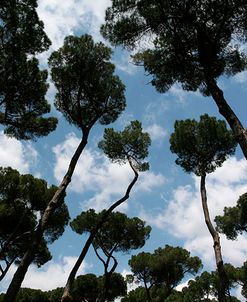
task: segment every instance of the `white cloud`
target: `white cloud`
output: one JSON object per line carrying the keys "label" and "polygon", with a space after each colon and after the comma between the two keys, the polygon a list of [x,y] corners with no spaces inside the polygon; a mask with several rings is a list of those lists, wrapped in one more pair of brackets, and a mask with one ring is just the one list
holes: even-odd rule
{"label": "white cloud", "polygon": [[150,125],[143,130],[147,132],[150,134],[152,141],[161,140],[165,137],[167,136],[167,131],[159,125],[155,123],[151,125]]}
{"label": "white cloud", "polygon": [[3,131],[0,131],[0,166],[4,167],[8,167],[9,166],[17,170],[22,173],[28,173],[29,171],[30,166],[34,164],[37,159],[38,155],[38,153],[37,152],[29,142],[21,142],[13,138],[8,137],[4,135]]}
{"label": "white cloud", "polygon": [[[157,215],[150,214],[142,210],[141,217],[148,223],[152,224],[161,229],[165,229],[178,238],[185,240],[184,247],[193,253],[200,256],[204,264],[209,264],[210,269],[215,269],[214,259],[213,242],[205,224],[201,204],[201,199],[199,191],[199,178],[193,176],[194,184],[192,185],[181,186],[174,190],[172,197],[165,205],[165,209],[160,211]],[[214,173],[208,176],[206,182],[209,210],[212,222],[216,215],[222,215],[224,206],[231,206],[235,205],[237,200],[243,193],[247,192],[247,164],[245,159],[238,160],[234,157],[225,162],[225,164]],[[234,265],[239,266],[246,260],[247,254],[247,235],[239,236],[238,240],[234,241],[227,240],[224,235],[220,235],[221,239],[223,257],[225,262],[230,262]]]}
{"label": "white cloud", "polygon": [[[127,188],[134,176],[133,172],[128,164],[121,165],[110,162],[106,156],[98,152],[86,149],[81,156],[75,170],[71,184],[72,185],[68,188],[74,192],[81,193],[90,191],[95,195],[82,203],[81,205],[84,211],[89,208],[93,208],[98,211],[99,211],[107,207],[125,194]],[[73,134],[69,134],[64,142],[58,145],[53,148],[56,158],[54,173],[57,180],[61,181],[67,169],[70,160],[80,140]],[[151,190],[160,186],[164,183],[165,179],[161,174],[155,174],[150,171],[141,173],[137,184],[135,185],[134,192],[151,192]],[[127,210],[127,204],[124,204],[120,210]]]}
{"label": "white cloud", "polygon": [[92,1],[82,0],[72,0],[68,1],[54,0],[38,0],[38,13],[40,18],[44,23],[46,32],[52,42],[52,49],[56,49],[62,45],[65,36],[75,34],[79,31],[82,32],[86,32],[92,34],[96,40],[102,39],[99,33],[100,26],[104,21],[105,10],[110,4],[110,0],[96,0]]}
{"label": "white cloud", "polygon": [[129,53],[124,53],[122,56],[115,61],[112,62],[116,65],[116,67],[117,69],[126,73],[129,75],[133,75],[136,74],[137,70],[138,70],[138,66],[134,65],[132,61]]}
{"label": "white cloud", "polygon": [[[40,289],[44,291],[54,289],[58,287],[64,287],[66,283],[68,276],[76,261],[78,257],[66,256],[59,262],[50,261],[46,264],[40,268],[33,265],[30,266],[28,271],[22,284],[22,287],[26,287],[36,289]],[[9,272],[3,280],[0,287],[0,292],[5,292],[9,283],[11,280],[16,269],[16,266],[12,265]],[[87,263],[83,262],[77,274],[80,275],[85,274],[86,269],[90,267]]]}
{"label": "white cloud", "polygon": [[247,81],[247,71],[243,71],[239,73],[234,76],[233,80],[238,83],[243,84],[245,84]]}

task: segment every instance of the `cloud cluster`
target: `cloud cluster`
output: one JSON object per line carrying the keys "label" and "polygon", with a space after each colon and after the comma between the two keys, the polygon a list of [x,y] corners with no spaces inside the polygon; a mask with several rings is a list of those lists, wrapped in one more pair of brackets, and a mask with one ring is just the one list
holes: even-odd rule
{"label": "cloud cluster", "polygon": [[168,134],[166,130],[156,123],[155,123],[146,127],[144,130],[145,131],[149,133],[152,140],[153,141],[162,141]]}
{"label": "cloud cluster", "polygon": [[[174,190],[172,196],[168,202],[164,205],[165,209],[161,210],[157,215],[148,213],[142,210],[141,217],[149,223],[161,229],[167,230],[173,235],[180,239],[184,240],[184,247],[193,253],[201,257],[204,263],[209,265],[209,269],[215,269],[213,246],[212,239],[205,224],[201,204],[201,199],[199,191],[199,178],[193,176],[193,185],[180,186]],[[234,206],[239,196],[247,191],[247,165],[245,159],[238,160],[233,156],[220,168],[216,172],[209,175],[206,181],[208,200],[208,205],[212,222],[216,215],[222,215],[225,206]],[[239,266],[246,260],[247,254],[247,235],[240,235],[236,241],[228,241],[225,236],[221,235],[222,252],[225,262],[230,262],[234,265]]]}
{"label": "cloud cluster", "polygon": [[[127,187],[133,178],[133,172],[128,164],[121,165],[110,162],[106,156],[96,151],[86,149],[83,152],[75,170],[69,190],[79,193],[91,192],[93,196],[81,204],[82,209],[86,210],[89,208],[94,208],[97,212],[109,206],[113,202],[124,195]],[[66,138],[64,142],[54,147],[53,150],[56,160],[54,170],[55,178],[60,182],[66,171],[70,160],[75,150],[79,143],[79,139],[73,134],[69,134]],[[140,173],[140,177],[134,191],[135,194],[142,192],[149,192],[153,189],[160,187],[166,181],[163,175],[150,172]],[[127,207],[126,203],[122,209],[126,211]]]}
{"label": "cloud cluster", "polygon": [[56,0],[38,0],[38,12],[40,19],[44,22],[45,30],[52,42],[52,50],[56,49],[62,45],[65,36],[78,33],[79,32],[86,32],[93,35],[95,39],[101,39],[99,33],[99,29],[104,20],[105,9],[110,5],[110,0],[93,0],[95,1],[77,0],[64,1]]}
{"label": "cloud cluster", "polygon": [[35,150],[29,142],[21,142],[13,138],[8,137],[4,135],[3,131],[0,131],[0,150],[1,166],[3,167],[7,167],[9,166],[13,168],[18,170],[21,173],[28,173],[31,165],[32,165],[36,162],[38,155],[37,151]]}

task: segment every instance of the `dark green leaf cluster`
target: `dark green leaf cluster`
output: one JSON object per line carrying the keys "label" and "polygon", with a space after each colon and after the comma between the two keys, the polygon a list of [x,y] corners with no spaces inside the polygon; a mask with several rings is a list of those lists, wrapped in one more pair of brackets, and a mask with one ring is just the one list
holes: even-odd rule
{"label": "dark green leaf cluster", "polygon": [[[205,302],[214,301],[218,301],[216,298],[218,295],[220,288],[220,282],[218,272],[212,271],[214,272],[208,272],[204,271],[201,275],[196,277],[195,279],[188,282],[188,286],[184,287],[180,293],[176,292],[170,296],[170,297],[167,301],[171,302],[177,300],[173,299],[177,296],[179,296],[178,301],[185,302],[203,301]],[[229,289],[237,286],[239,282],[239,269],[234,267],[229,264],[225,264],[224,269],[227,275]],[[226,292],[226,301],[239,302],[237,298],[233,296],[229,296],[229,292]]]}
{"label": "dark green leaf cluster", "polygon": [[228,130],[224,121],[218,120],[214,117],[210,117],[206,114],[201,116],[199,121],[187,119],[187,120],[176,121],[174,127],[175,129],[170,138],[170,150],[177,155],[176,163],[182,167],[187,172],[194,172],[198,177],[212,172],[224,162],[228,156],[234,154],[236,143],[230,130]]}
{"label": "dark green leaf cluster", "polygon": [[222,233],[224,233],[227,237],[229,239],[233,240],[237,238],[238,234],[242,234],[243,232],[247,232],[247,193],[243,194],[239,198],[235,207],[225,207],[224,210],[224,215],[222,216],[217,216],[215,217],[215,221],[217,225],[217,230]]}
{"label": "dark green leaf cluster", "polygon": [[105,129],[104,135],[104,139],[99,143],[99,148],[101,148],[108,157],[114,162],[120,163],[124,163],[131,160],[135,167],[140,171],[146,171],[149,167],[148,163],[142,161],[148,156],[148,148],[151,144],[151,140],[148,133],[142,132],[142,124],[138,121],[131,121],[130,125],[126,126],[124,130],[119,132],[114,130],[113,128]]}
{"label": "dark green leaf cluster", "polygon": [[[240,49],[236,42],[241,39],[246,41],[247,25],[246,18],[247,10],[245,1],[224,1],[197,0],[185,1],[177,0],[173,1],[137,0],[112,0],[112,6],[107,9],[105,17],[106,23],[102,27],[101,31],[104,37],[108,39],[115,45],[122,45],[127,48],[136,48],[138,52],[134,59],[137,64],[143,64],[146,71],[153,76],[152,84],[161,92],[167,91],[176,81],[182,83],[183,89],[192,90],[200,89],[205,92],[205,75],[215,79],[224,74],[232,75],[245,69],[247,61],[245,55]],[[138,44],[143,41],[146,46],[144,50]],[[154,48],[149,46],[153,44]]]}
{"label": "dark green leaf cluster", "polygon": [[3,0],[0,4],[0,123],[5,126],[5,133],[20,139],[32,139],[48,134],[56,128],[57,123],[57,119],[52,117],[46,118],[43,115],[50,112],[50,106],[45,98],[45,96],[48,86],[46,82],[47,78],[47,71],[39,71],[38,60],[32,56],[49,48],[50,42],[43,29],[43,24],[39,19],[36,10],[37,4],[36,0],[27,0],[23,1],[17,0],[13,0],[7,1]]}
{"label": "dark green leaf cluster", "polygon": [[188,251],[180,247],[172,247],[166,244],[165,248],[159,248],[155,250],[153,254],[143,252],[138,254],[134,256],[129,260],[129,264],[131,268],[132,273],[139,281],[144,282],[146,289],[147,287],[151,288],[155,285],[159,287],[160,286],[164,288],[167,296],[171,293],[172,289],[179,284],[186,274],[196,274],[202,267],[201,260],[197,257],[191,257]]}
{"label": "dark green leaf cluster", "polygon": [[[57,188],[54,186],[48,187],[46,181],[36,178],[28,174],[22,175],[17,171],[10,168],[0,168],[0,249],[1,259],[11,263],[12,259],[17,263],[21,258],[29,245],[32,244],[32,237],[38,222],[39,217],[43,212]],[[44,235],[45,240],[42,240],[34,261],[39,266],[52,259],[47,247],[47,242],[51,243],[63,234],[65,226],[69,223],[69,215],[67,207],[63,202],[64,196],[61,200],[61,206],[52,215]]]}
{"label": "dark green leaf cluster", "polygon": [[[138,218],[137,217],[129,218],[124,214],[119,212],[113,212],[108,216],[107,220],[99,230],[93,242],[93,245],[96,249],[101,248],[107,251],[111,251],[114,249],[115,252],[128,252],[133,249],[141,248],[149,237],[151,230],[151,226],[145,226],[145,222]],[[78,233],[82,234],[86,232],[91,232],[96,226],[105,212],[95,213],[94,209],[90,209],[89,211],[83,212],[74,219],[70,224],[73,230]]]}
{"label": "dark green leaf cluster", "polygon": [[[98,301],[97,299],[104,290],[104,276],[100,276],[98,277],[93,274],[89,274],[85,275],[81,275],[76,278],[73,290],[73,297],[75,302],[79,302],[84,301],[93,302]],[[126,295],[127,289],[126,283],[122,275],[118,273],[112,273],[110,281],[110,286],[108,294],[108,302],[114,301],[117,297]]]}
{"label": "dark green leaf cluster", "polygon": [[55,105],[57,109],[63,113],[65,117],[69,122],[74,124],[81,129],[90,128],[97,120],[102,124],[108,124],[114,121],[125,108],[125,101],[124,92],[125,88],[118,76],[114,75],[114,65],[109,61],[111,56],[112,51],[101,42],[95,43],[90,35],[84,35],[80,37],[67,36],[65,39],[63,47],[57,51],[53,52],[49,60],[49,64],[51,68],[52,79],[57,89],[56,100]]}

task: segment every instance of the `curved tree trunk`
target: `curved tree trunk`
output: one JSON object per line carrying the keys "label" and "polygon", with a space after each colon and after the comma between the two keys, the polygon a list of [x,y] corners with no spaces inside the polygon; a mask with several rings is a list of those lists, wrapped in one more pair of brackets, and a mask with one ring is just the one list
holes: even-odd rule
{"label": "curved tree trunk", "polygon": [[[104,266],[104,281],[103,286],[102,293],[97,297],[96,302],[100,302],[109,301],[107,300],[108,296],[110,287],[110,283],[112,275],[114,272],[118,264],[118,263],[115,257],[112,255],[115,249],[111,249],[113,250],[109,253],[105,251],[104,250],[104,254],[107,256],[107,260],[105,261],[101,258],[96,249],[95,250],[96,254],[99,259],[103,262]],[[108,272],[108,270],[110,264],[110,260],[113,259],[113,263],[114,262],[112,267]]]}
{"label": "curved tree trunk", "polygon": [[219,88],[215,80],[206,75],[205,74],[206,79],[206,83],[208,88],[214,100],[218,107],[220,114],[222,114],[227,121],[233,132],[234,136],[236,140],[239,144],[246,159],[247,159],[247,132],[234,112],[229,105],[224,97],[223,91]]}
{"label": "curved tree trunk", "polygon": [[92,243],[98,231],[103,225],[107,220],[108,217],[113,210],[120,205],[129,198],[129,195],[131,190],[138,179],[138,174],[131,162],[129,159],[129,163],[135,175],[132,181],[129,185],[124,196],[109,207],[105,212],[101,219],[96,226],[91,232],[82,250],[82,251],[75,264],[71,271],[66,283],[63,294],[60,302],[64,302],[73,301],[73,296],[72,298],[71,292],[73,284],[76,274],[86,255],[90,246]]}
{"label": "curved tree trunk", "polygon": [[226,302],[226,292],[228,288],[228,286],[227,277],[225,272],[224,267],[221,251],[220,238],[218,233],[215,229],[211,221],[208,208],[207,201],[206,187],[205,184],[206,174],[201,176],[201,183],[200,188],[202,205],[203,209],[204,216],[207,227],[213,239],[213,245],[215,256],[216,264],[219,276],[220,282],[220,287],[218,295],[218,298],[219,302]]}
{"label": "curved tree trunk", "polygon": [[71,181],[72,176],[77,163],[80,156],[87,143],[89,131],[84,131],[82,139],[73,156],[71,160],[67,171],[63,179],[54,195],[51,200],[48,204],[40,220],[36,230],[34,234],[32,247],[31,245],[24,255],[21,261],[4,297],[4,302],[14,302],[16,299],[16,297],[29,266],[34,259],[35,253],[38,249],[39,245],[48,222],[51,215],[60,204],[60,201],[64,194],[67,187]]}

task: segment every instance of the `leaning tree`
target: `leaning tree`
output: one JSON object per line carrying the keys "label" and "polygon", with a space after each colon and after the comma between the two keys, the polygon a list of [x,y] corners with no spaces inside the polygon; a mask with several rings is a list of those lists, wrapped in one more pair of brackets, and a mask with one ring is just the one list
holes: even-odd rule
{"label": "leaning tree", "polygon": [[19,289],[40,242],[47,227],[51,216],[57,208],[61,206],[61,199],[64,195],[67,187],[71,181],[71,178],[79,158],[87,143],[90,130],[94,126],[96,122],[105,125],[114,121],[125,108],[124,86],[118,76],[114,75],[114,66],[110,61],[112,51],[102,43],[95,43],[90,35],[84,35],[80,37],[69,36],[65,38],[64,45],[57,51],[53,52],[49,59],[49,63],[51,70],[52,79],[58,91],[55,98],[55,106],[65,117],[69,123],[73,124],[81,130],[82,138],[70,161],[67,172],[55,193],[49,202],[41,217],[34,234],[33,243],[26,251],[10,284],[3,302],[13,302]]}
{"label": "leaning tree", "polygon": [[222,91],[217,82],[219,77],[225,75],[233,75],[246,69],[247,65],[246,57],[239,44],[246,41],[247,35],[247,6],[245,0],[221,0],[217,1],[207,0],[165,0],[161,1],[153,0],[112,0],[112,6],[107,9],[105,17],[106,23],[102,26],[101,33],[114,45],[121,45],[128,49],[137,50],[134,60],[135,64],[143,65],[148,74],[153,76],[152,83],[158,91],[165,92],[175,83],[181,83],[184,90],[194,91],[198,89],[205,95],[211,95],[215,102],[220,112],[225,118],[230,126],[236,139],[239,143],[245,157],[247,158],[247,133],[237,116],[227,102]]}
{"label": "leaning tree", "polygon": [[39,63],[35,55],[48,49],[51,43],[43,29],[44,27],[43,22],[39,20],[36,10],[37,6],[37,0],[1,0],[0,5],[0,122],[4,127],[5,133],[18,139],[34,139],[48,134],[56,128],[57,123],[57,119],[53,117],[44,117],[45,114],[50,112],[50,106],[45,98],[45,96],[48,86],[46,82],[47,78],[47,70],[39,70]]}
{"label": "leaning tree", "polygon": [[222,256],[221,251],[220,238],[211,221],[208,208],[205,182],[207,174],[212,173],[216,168],[221,166],[228,156],[233,154],[235,150],[236,144],[231,130],[228,130],[224,121],[218,120],[214,117],[210,117],[206,114],[200,117],[200,121],[192,120],[188,119],[175,122],[175,129],[170,138],[170,150],[177,155],[176,164],[180,165],[186,172],[190,173],[192,172],[201,178],[200,188],[202,205],[205,221],[208,229],[213,239],[216,264],[219,274],[222,280],[222,288],[219,294],[219,302],[226,301],[225,298],[226,283]]}
{"label": "leaning tree", "polygon": [[144,161],[148,154],[148,149],[151,143],[150,137],[148,133],[142,131],[142,124],[138,121],[133,121],[122,131],[116,131],[112,128],[105,129],[103,139],[99,144],[99,148],[102,149],[111,161],[116,163],[123,164],[128,163],[134,174],[134,176],[127,188],[124,195],[116,201],[106,210],[100,216],[95,225],[90,231],[90,234],[84,245],[80,255],[71,271],[66,283],[61,301],[62,302],[71,301],[72,297],[71,293],[75,276],[87,253],[89,248],[93,242],[97,235],[97,234],[107,221],[112,212],[119,206],[129,198],[132,189],[138,180],[139,172],[145,171],[149,169],[149,163]]}

